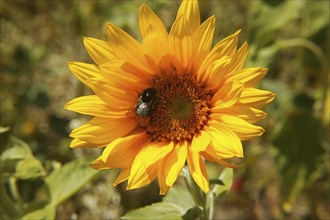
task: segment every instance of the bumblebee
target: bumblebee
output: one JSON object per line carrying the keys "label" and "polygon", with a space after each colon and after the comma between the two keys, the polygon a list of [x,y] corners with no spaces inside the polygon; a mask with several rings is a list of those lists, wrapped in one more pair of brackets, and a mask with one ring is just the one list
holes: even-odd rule
{"label": "bumblebee", "polygon": [[153,87],[152,87],[145,89],[139,97],[136,104],[135,111],[136,115],[139,117],[144,119],[148,117],[151,113],[154,105],[157,101],[157,89]]}

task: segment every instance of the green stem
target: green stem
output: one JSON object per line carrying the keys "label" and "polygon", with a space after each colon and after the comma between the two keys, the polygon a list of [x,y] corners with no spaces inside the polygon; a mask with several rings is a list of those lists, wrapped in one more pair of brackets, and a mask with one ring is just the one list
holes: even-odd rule
{"label": "green stem", "polygon": [[199,191],[199,189],[196,190],[195,183],[194,185],[194,180],[192,178],[188,169],[183,169],[184,175],[184,180],[186,184],[188,191],[191,195],[193,199],[196,206],[200,206],[201,204],[201,197]]}
{"label": "green stem", "polygon": [[[211,219],[209,220],[213,219],[214,209],[214,195],[212,191],[211,191],[207,194],[210,196],[207,196],[209,204],[209,206],[208,219]],[[205,207],[207,207],[206,204],[207,206],[207,201],[206,199]]]}
{"label": "green stem", "polygon": [[207,198],[207,194],[203,193],[202,201],[203,211],[203,219],[209,219],[209,215],[207,207],[207,200],[208,202]]}
{"label": "green stem", "polygon": [[[203,193],[199,187],[195,182],[189,172],[188,169],[183,169],[184,176],[184,180],[186,184],[188,191],[192,197],[194,201],[195,205],[202,208],[202,214],[201,219],[212,219],[213,215],[213,207],[214,197],[212,193],[213,192],[206,193],[208,194]],[[209,207],[208,209],[208,205],[209,203]]]}

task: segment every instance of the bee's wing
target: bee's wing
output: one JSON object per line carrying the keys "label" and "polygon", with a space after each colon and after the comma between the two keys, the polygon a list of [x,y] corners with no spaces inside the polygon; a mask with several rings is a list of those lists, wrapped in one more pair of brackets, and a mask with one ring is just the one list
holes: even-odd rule
{"label": "bee's wing", "polygon": [[141,97],[142,96],[140,96],[137,101],[137,102],[132,105],[127,111],[126,115],[129,117],[133,116],[134,114],[136,117],[136,112],[137,106],[138,106],[141,101],[142,103]]}

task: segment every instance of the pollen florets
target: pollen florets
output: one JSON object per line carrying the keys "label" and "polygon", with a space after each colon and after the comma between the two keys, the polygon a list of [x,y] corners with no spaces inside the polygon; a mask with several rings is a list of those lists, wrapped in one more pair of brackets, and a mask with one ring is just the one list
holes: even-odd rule
{"label": "pollen florets", "polygon": [[165,140],[176,141],[178,142],[184,140],[191,141],[194,135],[200,132],[207,123],[210,112],[210,106],[209,102],[211,97],[208,90],[207,90],[200,84],[198,84],[191,74],[179,74],[175,72],[173,73],[167,74],[160,78],[155,80],[154,86],[158,91],[158,99],[151,113],[149,122],[146,128],[147,132],[151,135],[153,140],[157,140],[161,141]]}

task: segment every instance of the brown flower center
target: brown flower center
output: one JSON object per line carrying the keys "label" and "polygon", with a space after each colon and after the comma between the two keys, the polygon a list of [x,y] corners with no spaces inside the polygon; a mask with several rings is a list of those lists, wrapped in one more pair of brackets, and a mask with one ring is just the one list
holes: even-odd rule
{"label": "brown flower center", "polygon": [[169,140],[178,142],[184,140],[191,141],[194,135],[200,132],[207,123],[210,112],[210,107],[209,103],[211,96],[208,91],[199,84],[196,81],[190,74],[181,75],[175,72],[170,74],[165,75],[160,78],[155,80],[154,86],[158,92],[156,101],[150,114],[150,118],[148,123],[146,126],[147,133],[151,135],[154,141],[158,140],[159,141]]}

